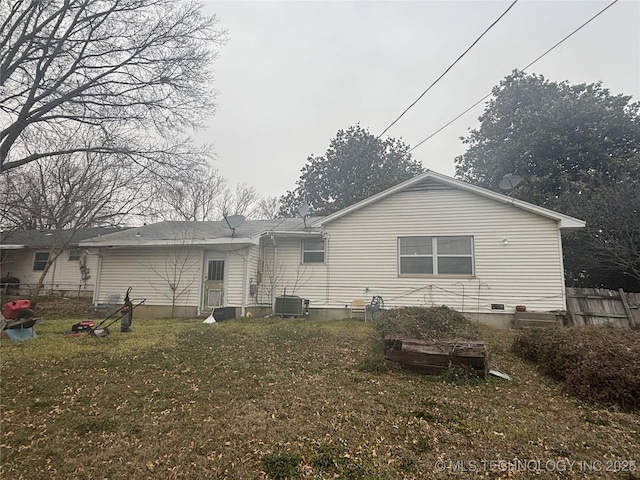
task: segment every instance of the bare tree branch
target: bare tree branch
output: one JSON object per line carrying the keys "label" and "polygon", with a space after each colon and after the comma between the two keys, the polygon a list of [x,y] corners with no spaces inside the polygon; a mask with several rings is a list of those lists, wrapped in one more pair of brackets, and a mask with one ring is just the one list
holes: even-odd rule
{"label": "bare tree branch", "polygon": [[[83,130],[82,138],[92,137],[94,145],[100,145],[99,152],[127,156],[142,165],[151,166],[157,162],[157,151],[181,153],[173,162],[186,161],[194,147],[184,136],[188,130],[199,127],[203,119],[214,112],[215,93],[210,88],[212,77],[211,66],[219,47],[226,42],[226,33],[216,27],[216,18],[202,15],[200,3],[189,0],[22,0],[15,2],[0,2],[0,151],[0,171],[6,171],[46,157],[86,151],[86,145],[76,140],[75,132]],[[30,138],[46,138],[50,142],[40,142],[40,148],[28,154]]]}

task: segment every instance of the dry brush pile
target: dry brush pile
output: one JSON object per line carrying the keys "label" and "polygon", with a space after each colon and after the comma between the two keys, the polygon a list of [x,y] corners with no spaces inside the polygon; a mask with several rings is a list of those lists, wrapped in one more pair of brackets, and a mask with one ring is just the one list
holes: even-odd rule
{"label": "dry brush pile", "polygon": [[640,409],[640,331],[631,331],[610,326],[548,329],[534,329],[522,331],[515,339],[512,348],[513,352],[526,360],[535,362],[543,373],[555,379],[563,382],[566,392],[590,401],[607,405],[615,405],[627,409]]}

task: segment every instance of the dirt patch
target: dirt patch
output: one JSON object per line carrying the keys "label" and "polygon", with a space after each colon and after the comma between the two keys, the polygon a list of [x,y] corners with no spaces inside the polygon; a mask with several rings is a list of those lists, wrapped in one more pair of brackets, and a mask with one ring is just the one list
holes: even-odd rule
{"label": "dirt patch", "polygon": [[80,297],[70,298],[58,296],[40,296],[36,298],[28,296],[23,296],[3,298],[2,305],[10,301],[21,299],[29,299],[32,303],[32,307],[37,317],[54,319],[61,318],[82,318],[92,316],[92,299]]}

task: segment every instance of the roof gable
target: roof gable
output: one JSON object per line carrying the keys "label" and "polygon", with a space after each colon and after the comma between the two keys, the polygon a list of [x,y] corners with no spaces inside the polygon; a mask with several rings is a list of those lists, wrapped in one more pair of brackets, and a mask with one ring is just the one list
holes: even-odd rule
{"label": "roof gable", "polygon": [[512,205],[523,210],[557,221],[561,230],[568,231],[584,228],[585,222],[576,218],[566,215],[507,196],[428,170],[427,171],[408,180],[323,218],[318,221],[317,225],[322,226],[399,192],[448,190],[461,190],[473,193],[498,202]]}

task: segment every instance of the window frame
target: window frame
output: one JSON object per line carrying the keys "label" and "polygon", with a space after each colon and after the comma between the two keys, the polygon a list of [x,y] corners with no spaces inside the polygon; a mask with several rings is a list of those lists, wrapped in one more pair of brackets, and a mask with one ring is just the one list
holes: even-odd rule
{"label": "window frame", "polygon": [[[44,271],[49,260],[50,252],[48,251],[41,251],[39,252],[35,252],[34,256],[33,267],[33,271]],[[43,260],[38,258],[39,255],[45,255],[47,256]]]}
{"label": "window frame", "polygon": [[[221,259],[209,259],[207,263],[207,281],[216,282],[223,282],[225,278],[225,272],[226,264],[225,260]],[[217,278],[209,278],[212,276]],[[212,269],[212,264],[215,265]]]}
{"label": "window frame", "polygon": [[[77,249],[70,249],[69,251],[69,255],[68,260],[71,261],[80,261],[81,256],[81,252],[79,248],[75,248]],[[75,254],[77,255],[72,255]]]}
{"label": "window frame", "polygon": [[[445,277],[468,278],[475,277],[475,246],[474,237],[470,235],[409,235],[407,236],[401,236],[397,237],[397,268],[399,277]],[[460,254],[438,253],[438,239],[451,239],[453,238],[463,238],[468,239],[470,248],[470,254]],[[443,258],[467,258],[471,261],[470,266],[472,270],[468,273],[439,273],[439,259]],[[419,254],[402,254],[402,239],[412,238],[431,239],[431,253]],[[403,273],[402,268],[402,259],[405,258],[431,258],[432,273]]]}
{"label": "window frame", "polygon": [[[320,265],[326,263],[326,239],[323,237],[315,237],[313,238],[303,238],[301,241],[301,264],[308,265]],[[316,249],[306,248],[306,241],[322,242],[322,250]],[[322,252],[322,260],[308,260],[306,255],[317,254]]]}

